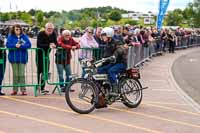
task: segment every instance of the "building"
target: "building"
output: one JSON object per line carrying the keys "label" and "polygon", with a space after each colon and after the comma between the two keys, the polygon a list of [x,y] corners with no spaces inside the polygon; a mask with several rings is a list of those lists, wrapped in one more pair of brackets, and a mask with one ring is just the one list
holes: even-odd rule
{"label": "building", "polygon": [[146,24],[154,24],[155,22],[154,17],[157,15],[152,13],[152,12],[145,13],[137,12],[131,12],[133,13],[122,14],[122,18],[127,18],[138,21],[142,19],[143,19],[145,25]]}
{"label": "building", "polygon": [[3,25],[8,26],[12,26],[16,24],[18,24],[24,27],[29,26],[28,24],[21,20],[13,19],[14,20],[9,20],[4,22]]}

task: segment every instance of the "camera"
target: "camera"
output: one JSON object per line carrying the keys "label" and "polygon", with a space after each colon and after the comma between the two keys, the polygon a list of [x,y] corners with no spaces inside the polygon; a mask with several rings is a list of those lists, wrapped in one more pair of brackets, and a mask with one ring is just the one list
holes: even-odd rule
{"label": "camera", "polygon": [[20,39],[18,40],[18,44],[23,45],[24,43],[24,41]]}

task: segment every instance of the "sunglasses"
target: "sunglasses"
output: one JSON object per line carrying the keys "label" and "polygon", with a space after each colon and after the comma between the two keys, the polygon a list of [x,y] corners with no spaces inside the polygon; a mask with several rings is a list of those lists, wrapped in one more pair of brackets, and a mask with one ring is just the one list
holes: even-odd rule
{"label": "sunglasses", "polygon": [[20,31],[22,29],[15,29],[16,31]]}

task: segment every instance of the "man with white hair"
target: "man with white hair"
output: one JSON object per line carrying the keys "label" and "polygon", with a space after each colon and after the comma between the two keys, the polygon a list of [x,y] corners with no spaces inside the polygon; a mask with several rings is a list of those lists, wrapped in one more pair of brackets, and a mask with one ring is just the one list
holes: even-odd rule
{"label": "man with white hair", "polygon": [[[58,48],[55,55],[56,57],[55,62],[57,67],[57,71],[59,76],[59,80],[60,86],[62,92],[65,92],[65,88],[66,88],[65,84],[70,81],[69,75],[70,77],[71,73],[71,69],[70,65],[71,57],[71,50],[74,51],[76,49],[80,48],[80,47],[79,43],[74,40],[71,36],[71,32],[68,30],[64,30],[60,36],[58,38],[58,46],[62,48]],[[63,77],[63,72],[64,70],[66,74],[65,74],[66,76],[65,81]]]}
{"label": "man with white hair", "polygon": [[[49,61],[47,60],[49,56],[49,48],[55,48],[57,43],[57,36],[55,32],[54,31],[54,25],[51,23],[47,23],[45,26],[45,30],[40,32],[39,33],[37,37],[37,48],[40,48],[44,50],[45,57],[45,61],[44,60],[42,51],[40,49],[36,54],[36,58],[37,72],[38,84],[42,85],[41,86],[41,93],[45,94],[50,92],[44,89],[45,85],[44,74],[49,72],[49,67],[46,66],[49,66]],[[45,63],[45,71],[43,68],[43,64]]]}

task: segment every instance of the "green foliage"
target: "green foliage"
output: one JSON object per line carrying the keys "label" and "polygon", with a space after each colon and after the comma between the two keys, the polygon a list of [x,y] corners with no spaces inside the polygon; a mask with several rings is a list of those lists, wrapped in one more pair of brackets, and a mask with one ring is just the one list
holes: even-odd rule
{"label": "green foliage", "polygon": [[172,12],[168,12],[168,17],[166,18],[167,20],[167,25],[172,26],[180,26],[182,23],[184,19],[183,16],[183,11],[180,9],[176,9]]}
{"label": "green foliage", "polygon": [[10,17],[9,13],[0,13],[0,17],[1,21],[6,21],[10,19]]}
{"label": "green foliage", "polygon": [[44,20],[44,13],[43,12],[39,10],[40,11],[37,11],[35,16],[37,23],[38,26],[41,27],[42,27],[42,24]]}
{"label": "green foliage", "polygon": [[109,18],[114,21],[119,21],[122,17],[121,18],[121,13],[119,11],[115,10],[113,11],[111,11],[110,15],[109,13]]}
{"label": "green foliage", "polygon": [[138,25],[138,22],[136,20],[126,19],[121,19],[120,22],[120,24],[124,25],[127,24],[134,25]]}
{"label": "green foliage", "polygon": [[30,24],[32,24],[32,16],[29,14],[25,12],[22,12],[18,15],[20,15],[18,19],[22,20],[27,23]]}
{"label": "green foliage", "polygon": [[[63,10],[62,12],[58,12],[54,11],[46,12],[39,10],[32,9],[27,12],[21,11],[16,12],[2,13],[0,11],[0,20],[2,21],[6,21],[12,19],[20,19],[24,21],[29,24],[33,24],[35,22],[40,27],[44,26],[46,22],[50,22],[54,23],[56,27],[64,27],[68,29],[72,29],[78,27],[82,28],[83,29],[88,26],[96,27],[99,26],[103,27],[107,26],[116,25],[122,25],[126,24],[146,26],[144,24],[144,20],[142,19],[138,20],[140,21],[136,21],[129,19],[125,19],[121,17],[121,14],[126,13],[128,13],[128,11],[121,9],[117,8],[113,8],[110,6],[106,6],[108,7],[88,8],[77,10],[73,10],[68,12]],[[164,19],[164,23],[163,25],[173,26],[194,27],[200,27],[200,0],[194,0],[194,2],[192,3],[188,3],[187,7],[183,10],[180,9],[176,9],[173,11],[168,12],[168,16]],[[155,19],[156,21],[156,16]]]}
{"label": "green foliage", "polygon": [[200,20],[200,0],[194,0],[194,2],[192,3],[188,3],[187,7],[183,10],[179,9],[176,9],[173,11],[168,12],[168,15],[164,23],[169,26],[173,26],[190,27],[194,27],[199,28],[200,26],[200,22],[199,24]]}
{"label": "green foliage", "polygon": [[35,16],[36,10],[32,9],[27,12],[32,16]]}
{"label": "green foliage", "polygon": [[105,27],[106,26],[116,25],[117,24],[116,21],[110,20],[110,19],[105,23]]}
{"label": "green foliage", "polygon": [[194,15],[193,19],[194,21],[193,26],[196,27],[200,27],[200,0],[194,0],[194,7],[193,5],[194,9]]}

